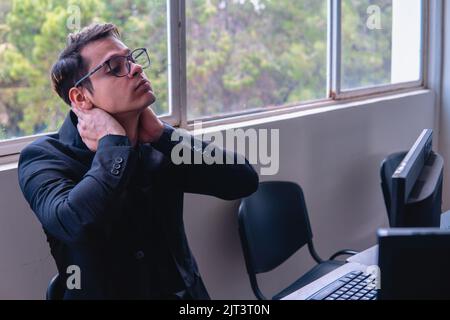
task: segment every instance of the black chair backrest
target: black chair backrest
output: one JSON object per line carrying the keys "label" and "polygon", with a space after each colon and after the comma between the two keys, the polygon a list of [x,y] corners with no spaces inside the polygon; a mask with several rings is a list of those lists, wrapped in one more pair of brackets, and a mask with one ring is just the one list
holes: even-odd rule
{"label": "black chair backrest", "polygon": [[259,189],[251,196],[242,200],[239,210],[239,227],[242,245],[249,274],[265,273],[272,270],[284,262],[304,245],[312,242],[312,234],[303,192],[300,186],[291,182],[264,182],[259,184]]}
{"label": "black chair backrest", "polygon": [[62,281],[60,276],[58,275],[60,274],[56,274],[51,280],[47,289],[46,296],[46,300],[61,300],[63,299],[65,290],[64,291],[64,286],[61,281]]}
{"label": "black chair backrest", "polygon": [[382,163],[380,170],[381,184],[388,217],[390,222],[391,216],[391,206],[392,198],[391,200],[392,184],[392,176],[400,163],[404,158],[408,152],[397,152],[399,153],[394,153],[385,158]]}

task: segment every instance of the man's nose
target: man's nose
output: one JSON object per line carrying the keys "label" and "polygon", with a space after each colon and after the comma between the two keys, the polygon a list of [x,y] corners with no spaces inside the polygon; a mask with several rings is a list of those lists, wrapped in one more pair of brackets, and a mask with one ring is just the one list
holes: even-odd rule
{"label": "man's nose", "polygon": [[133,77],[142,73],[143,71],[142,66],[136,63],[129,61],[130,65],[130,73],[128,75],[129,78],[133,78]]}

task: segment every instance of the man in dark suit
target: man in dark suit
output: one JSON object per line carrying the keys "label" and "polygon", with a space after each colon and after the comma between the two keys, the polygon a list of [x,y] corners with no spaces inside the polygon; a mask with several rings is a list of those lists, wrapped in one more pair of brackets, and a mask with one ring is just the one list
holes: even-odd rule
{"label": "man in dark suit", "polygon": [[[213,156],[234,159],[234,164],[187,164],[175,165],[171,158],[172,149],[180,142],[171,139],[174,128],[160,121],[149,107],[156,100],[151,85],[142,70],[149,65],[147,52],[143,49],[131,51],[121,42],[116,27],[111,24],[94,24],[69,37],[67,47],[63,50],[52,69],[51,76],[55,91],[72,108],[59,132],[36,140],[22,151],[19,162],[19,184],[26,199],[42,224],[59,272],[62,294],[65,299],[209,299],[208,294],[202,281],[194,258],[188,246],[183,223],[183,192],[212,195],[227,200],[245,197],[257,190],[258,176],[248,161],[236,165],[237,154],[215,147]],[[67,285],[73,265],[80,270],[80,285],[74,288]],[[200,142],[201,150],[184,141],[184,152],[205,154],[206,142]]]}

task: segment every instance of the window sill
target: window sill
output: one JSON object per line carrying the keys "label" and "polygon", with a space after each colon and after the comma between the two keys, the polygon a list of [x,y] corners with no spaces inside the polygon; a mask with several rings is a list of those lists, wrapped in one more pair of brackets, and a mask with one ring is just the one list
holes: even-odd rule
{"label": "window sill", "polygon": [[[240,115],[232,117],[213,120],[204,120],[201,124],[201,128],[198,129],[199,125],[195,125],[196,121],[188,124],[188,131],[194,131],[195,134],[203,134],[225,130],[256,126],[267,123],[285,120],[293,118],[301,117],[348,108],[359,107],[382,101],[386,101],[425,94],[428,94],[432,91],[421,87],[388,94],[385,93],[364,98],[360,97],[349,100],[342,101],[338,100],[333,100],[322,102],[317,104],[297,106],[267,111],[261,111],[254,114]],[[196,126],[198,130],[194,130]]]}

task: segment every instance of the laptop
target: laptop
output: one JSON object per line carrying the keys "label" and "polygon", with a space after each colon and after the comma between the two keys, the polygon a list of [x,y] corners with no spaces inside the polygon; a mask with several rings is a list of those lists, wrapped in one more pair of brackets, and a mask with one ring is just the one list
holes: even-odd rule
{"label": "laptop", "polygon": [[378,234],[379,245],[348,259],[348,263],[284,298],[286,300],[360,300],[437,299],[450,299],[450,231],[439,229],[424,229],[407,228],[403,229],[379,229]]}

